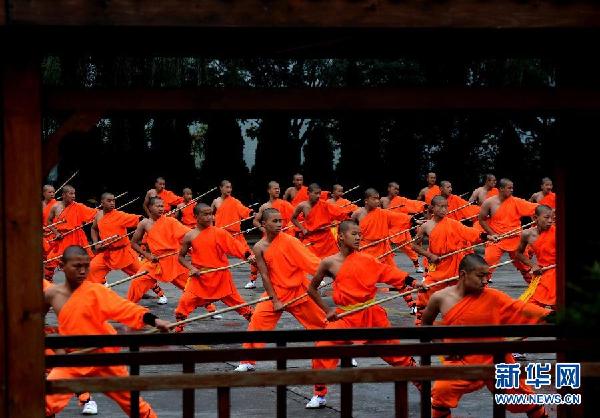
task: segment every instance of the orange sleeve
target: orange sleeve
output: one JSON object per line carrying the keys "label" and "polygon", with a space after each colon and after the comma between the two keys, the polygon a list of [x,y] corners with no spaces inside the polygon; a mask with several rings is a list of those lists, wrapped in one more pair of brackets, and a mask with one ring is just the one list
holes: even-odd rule
{"label": "orange sleeve", "polygon": [[398,230],[402,230],[410,228],[411,224],[411,217],[404,213],[398,212],[394,212],[387,210],[385,210],[388,220],[388,228],[397,228]]}
{"label": "orange sleeve", "polygon": [[515,198],[516,203],[516,207],[519,215],[522,217],[528,216],[530,217],[534,215],[535,211],[535,210],[539,204],[537,203],[533,203],[520,198]]}
{"label": "orange sleeve", "polygon": [[328,212],[331,218],[331,220],[342,221],[348,219],[349,214],[352,212],[349,207],[342,208],[328,202],[325,202],[327,205]]}
{"label": "orange sleeve", "polygon": [[399,289],[405,287],[405,279],[409,274],[399,269],[395,266],[390,265],[381,263],[374,259],[372,260],[375,262],[373,271],[378,271],[378,282],[388,284]]}
{"label": "orange sleeve", "polygon": [[315,274],[321,260],[299,241],[295,238],[289,239],[290,243],[289,251],[286,252],[286,256],[290,259],[292,263],[305,272],[311,275]]}
{"label": "orange sleeve", "polygon": [[468,227],[464,225],[457,221],[456,226],[456,231],[461,238],[471,243],[476,243],[481,241],[481,232],[477,229],[472,227]]}
{"label": "orange sleeve", "polygon": [[223,252],[227,254],[235,257],[241,259],[245,259],[246,253],[246,247],[242,244],[240,240],[236,240],[232,235],[224,230],[221,229],[217,231],[218,235],[217,245],[219,245]]}
{"label": "orange sleeve", "polygon": [[136,304],[121,297],[116,293],[110,289],[97,287],[96,291],[101,293],[98,299],[99,301],[98,306],[99,312],[104,318],[104,320],[114,320],[122,323],[132,328],[138,329],[144,326],[143,318],[144,314],[148,312],[148,309]]}
{"label": "orange sleeve", "polygon": [[506,294],[500,291],[496,291],[495,293],[498,305],[498,313],[501,324],[537,324],[544,316],[548,315],[551,311],[531,303],[526,303],[520,300],[515,300]]}
{"label": "orange sleeve", "polygon": [[182,241],[185,234],[191,230],[187,227],[174,218],[168,218],[166,219],[171,219],[171,223],[172,233],[176,240],[180,242]]}
{"label": "orange sleeve", "polygon": [[238,203],[237,207],[238,215],[241,218],[245,218],[249,216],[251,211],[251,209],[245,206],[240,202],[238,200],[237,204]]}
{"label": "orange sleeve", "polygon": [[132,228],[137,226],[140,218],[139,215],[132,214],[126,213],[122,213],[123,217],[123,226],[127,228]]}
{"label": "orange sleeve", "polygon": [[78,209],[84,222],[88,222],[92,220],[95,216],[98,211],[97,209],[87,207],[86,205],[79,203],[78,205]]}

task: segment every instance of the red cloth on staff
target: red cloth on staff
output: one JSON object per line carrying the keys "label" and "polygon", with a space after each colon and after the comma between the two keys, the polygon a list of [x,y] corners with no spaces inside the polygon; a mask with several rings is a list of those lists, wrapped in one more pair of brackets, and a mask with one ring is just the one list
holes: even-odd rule
{"label": "red cloth on staff", "polygon": [[308,247],[317,257],[322,258],[338,253],[339,249],[330,228],[333,221],[341,221],[348,218],[349,209],[339,207],[322,200],[319,200],[310,210],[304,221],[304,226],[310,233],[302,239],[305,244],[312,243],[312,245]]}

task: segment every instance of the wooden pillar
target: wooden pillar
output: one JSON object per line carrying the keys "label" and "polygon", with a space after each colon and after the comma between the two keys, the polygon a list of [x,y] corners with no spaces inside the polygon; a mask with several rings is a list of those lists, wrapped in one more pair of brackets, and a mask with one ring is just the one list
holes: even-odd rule
{"label": "wooden pillar", "polygon": [[2,81],[2,135],[0,139],[0,372],[1,379],[0,417],[23,418],[44,416],[44,352],[41,247],[41,124],[40,101],[40,62],[31,52],[31,46],[19,45],[20,50],[3,50]]}

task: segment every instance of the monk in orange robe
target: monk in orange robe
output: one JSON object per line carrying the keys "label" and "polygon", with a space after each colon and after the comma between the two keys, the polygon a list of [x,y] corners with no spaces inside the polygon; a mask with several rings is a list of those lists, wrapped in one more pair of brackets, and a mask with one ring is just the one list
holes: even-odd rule
{"label": "monk in orange robe", "polygon": [[192,190],[189,188],[183,188],[183,201],[176,206],[180,209],[176,216],[180,221],[184,225],[189,228],[194,228],[196,224],[196,220],[194,214],[194,207],[196,206],[196,202],[192,202]]}
{"label": "monk in orange robe", "polygon": [[[64,185],[62,194],[63,200],[57,203],[50,209],[47,220],[47,224],[51,224],[60,221],[66,221],[49,228],[55,236],[55,245],[52,245],[46,259],[50,259],[62,255],[64,249],[71,245],[77,245],[86,246],[89,242],[83,229],[74,230],[78,227],[87,222],[92,220],[98,211],[75,201],[75,189],[69,185]],[[55,269],[58,265],[58,259],[44,264],[46,280],[52,281]],[[91,250],[87,249],[88,255],[93,256]]]}
{"label": "monk in orange robe", "polygon": [[[399,195],[399,185],[395,182],[388,183],[388,195],[381,198],[381,206],[385,209],[399,213],[403,213],[412,215],[422,213],[425,209],[426,204],[421,201],[409,199]],[[410,232],[394,236],[391,240],[392,243],[401,246],[401,251],[405,253],[413,263],[416,273],[423,273],[424,269],[419,264],[418,255],[410,245],[404,245],[406,242],[411,240]],[[392,227],[389,233],[393,235],[403,230],[396,227]]]}
{"label": "monk in orange robe", "polygon": [[[221,196],[215,199],[211,205],[215,214],[215,226],[223,228],[246,249],[244,252],[249,252],[250,249],[244,236],[241,232],[242,221],[248,219],[252,214],[253,210],[243,205],[239,200],[232,196],[232,186],[231,182],[227,180],[223,180],[220,184],[220,188]],[[253,263],[250,267],[250,274],[249,281],[252,282],[256,281],[258,273],[257,269]]]}
{"label": "monk in orange robe", "polygon": [[418,195],[417,200],[421,200],[425,202],[425,203],[429,205],[434,197],[440,194],[441,192],[440,188],[436,184],[437,177],[435,172],[429,172],[426,177],[427,186],[422,189],[421,190]]}
{"label": "monk in orange robe", "polygon": [[[186,319],[191,312],[200,306],[205,306],[212,302],[220,300],[228,306],[235,306],[245,303],[244,299],[240,296],[233,282],[232,274],[229,269],[202,274],[204,270],[229,266],[227,255],[242,259],[254,261],[254,257],[250,250],[221,228],[213,226],[214,219],[212,207],[200,202],[196,207],[197,226],[185,235],[179,255],[179,263],[190,271],[190,277],[175,311],[177,322]],[[249,306],[237,309],[238,313],[249,321],[253,311]],[[191,247],[191,262],[185,258]],[[183,326],[178,326],[175,331],[183,331]]]}
{"label": "monk in orange robe", "polygon": [[[318,258],[323,258],[336,253],[339,251],[334,237],[330,229],[334,221],[340,221],[348,218],[351,212],[350,209],[344,209],[331,204],[326,201],[320,200],[321,190],[319,184],[313,183],[308,187],[309,195],[309,200],[301,203],[296,207],[292,216],[292,222],[301,232],[305,244],[312,244],[308,247]],[[298,219],[300,214],[304,214],[304,222],[300,223]]]}
{"label": "monk in orange robe", "polygon": [[164,203],[164,208],[165,212],[169,212],[171,208],[176,206],[183,201],[183,198],[177,195],[171,191],[165,188],[166,184],[164,177],[158,177],[155,182],[155,187],[147,191],[144,201],[143,205],[144,209],[148,216],[150,216],[149,207],[149,202],[150,198],[155,197],[159,197]]}
{"label": "monk in orange robe", "polygon": [[[254,247],[254,252],[265,290],[264,296],[270,296],[272,300],[258,303],[248,327],[248,331],[270,330],[274,329],[284,309],[296,318],[305,328],[310,329],[323,328],[325,316],[313,300],[307,297],[300,299],[284,308],[284,304],[305,293],[308,287],[307,273],[314,275],[321,260],[311,252],[297,239],[289,235],[281,233],[282,218],[280,213],[274,208],[266,208],[262,213],[262,226],[266,234]],[[250,371],[255,369],[255,361],[247,360],[240,363],[236,371]],[[264,343],[244,343],[244,348],[257,348],[264,347]]]}
{"label": "monk in orange robe", "polygon": [[448,206],[448,217],[459,221],[468,219],[470,220],[477,221],[477,217],[479,212],[479,207],[476,206],[456,195],[452,194],[452,184],[448,181],[441,181],[440,184],[441,191],[440,195],[446,198]]}
{"label": "monk in orange robe", "polygon": [[[549,306],[555,309],[556,303],[556,269],[550,269],[540,273],[541,268],[556,264],[556,231],[553,221],[553,211],[551,207],[546,205],[541,205],[536,208],[535,214],[536,226],[523,231],[516,256],[524,264],[530,267],[531,274],[534,277],[541,275],[537,284],[534,292],[528,300],[541,306]],[[534,263],[526,252],[529,247],[532,251],[536,259]]]}
{"label": "monk in orange robe", "polygon": [[97,255],[91,261],[88,280],[97,283],[106,284],[106,275],[113,270],[121,270],[128,275],[132,275],[139,271],[141,265],[136,254],[131,247],[126,228],[135,228],[139,222],[140,216],[123,212],[115,209],[115,196],[110,193],[104,193],[101,197],[101,210],[95,215],[91,230],[92,239],[94,243],[112,237],[118,237],[96,246]]}
{"label": "monk in orange robe", "polygon": [[[417,228],[417,240],[413,245],[414,250],[429,260],[428,270],[424,278],[424,285],[430,285],[437,282],[457,275],[459,263],[468,252],[461,252],[451,256],[440,259],[440,256],[462,249],[481,241],[482,235],[479,230],[464,225],[458,221],[445,216],[448,211],[447,199],[442,196],[436,196],[432,201],[431,207],[433,217]],[[449,285],[440,285],[423,292],[419,292],[417,302],[417,311],[416,325],[420,325],[422,311],[426,306],[432,294]],[[429,245],[426,251],[422,246],[422,240],[426,234],[429,239]]]}
{"label": "monk in orange robe", "polygon": [[[457,285],[446,288],[433,294],[423,315],[423,325],[432,325],[439,312],[443,315],[442,324],[452,326],[532,324],[539,322],[549,311],[532,304],[527,304],[511,298],[501,291],[486,287],[490,271],[485,261],[479,255],[471,254],[464,257],[459,266],[460,274]],[[434,383],[432,390],[432,418],[451,418],[451,409],[457,407],[461,397],[465,394],[476,391],[486,385],[490,391],[494,391],[494,381],[443,380],[439,380]],[[493,355],[469,354],[463,356],[447,358],[443,361],[443,365],[452,366],[494,364]],[[544,406],[531,404],[526,405],[510,404],[505,407],[512,413],[526,413],[529,418],[547,417]],[[533,394],[532,389],[524,383],[524,376],[522,375],[518,389],[506,389],[504,393]],[[513,356],[507,353],[505,363],[515,363]],[[493,338],[481,338],[476,341],[497,340]]]}
{"label": "monk in orange robe", "polygon": [[[491,197],[485,201],[481,207],[478,219],[481,226],[485,232],[491,236],[494,241],[498,240],[498,235],[516,230],[521,226],[521,218],[533,216],[537,204],[513,196],[513,183],[508,179],[500,179],[499,186],[499,195]],[[485,253],[486,262],[490,265],[494,265],[499,262],[504,252],[508,252],[511,259],[514,260],[514,265],[521,273],[524,279],[528,282],[531,280],[528,267],[524,264],[515,258],[516,251],[519,245],[520,239],[520,234],[515,234],[508,238],[502,239],[496,243],[486,246]]]}
{"label": "monk in orange robe", "polygon": [[552,209],[556,209],[556,196],[553,191],[553,183],[551,179],[547,177],[542,179],[541,187],[541,191],[533,194],[529,200],[531,202],[542,204],[551,207]]}
{"label": "monk in orange robe", "polygon": [[[65,249],[61,263],[66,279],[64,284],[53,286],[46,290],[44,297],[47,304],[53,308],[58,320],[58,330],[60,335],[79,335],[116,334],[115,330],[107,321],[112,320],[119,321],[133,328],[141,328],[145,325],[154,326],[167,333],[172,324],[159,319],[144,308],[125,300],[112,291],[99,284],[93,283],[85,280],[89,269],[90,260],[85,250],[79,246],[70,246]],[[123,366],[97,366],[92,367],[58,367],[53,369],[48,376],[48,380],[90,377],[119,377],[128,376],[127,368]],[[48,418],[60,412],[68,403],[73,394],[47,394],[45,413]],[[108,392],[104,394],[112,399],[129,415],[131,403],[130,392]],[[140,417],[153,418],[157,416],[150,405],[141,397],[139,403]],[[104,347],[94,351],[101,353],[115,353],[121,351],[115,347]]]}
{"label": "monk in orange robe", "polygon": [[489,173],[484,176],[484,184],[480,187],[474,190],[469,200],[471,202],[478,205],[482,205],[484,201],[488,198],[500,194],[496,186],[496,178],[493,174]]}
{"label": "monk in orange robe", "polygon": [[[42,223],[43,227],[46,227],[48,225],[48,221],[49,213],[53,206],[58,202],[55,198],[55,188],[51,185],[44,185],[42,191],[43,198],[42,203]],[[51,249],[51,245],[48,241],[52,236],[51,231],[47,228],[44,228],[43,239],[42,238],[43,253],[43,257],[46,258]]]}
{"label": "monk in orange robe", "polygon": [[[340,252],[322,260],[309,286],[308,292],[310,296],[326,315],[327,323],[325,329],[371,328],[376,327],[391,327],[386,312],[381,306],[374,306],[338,319],[336,315],[351,310],[374,301],[377,291],[376,283],[386,283],[399,289],[416,284],[416,280],[397,268],[380,262],[371,256],[358,251],[360,242],[360,227],[353,221],[348,220],[341,223],[338,230]],[[337,307],[331,308],[326,304],[320,295],[318,288],[325,276],[333,277],[333,300]],[[327,385],[317,384],[314,388],[314,396],[305,408],[320,408],[326,404]],[[393,366],[416,366],[413,358],[409,356],[383,357],[383,360]],[[313,369],[334,369],[337,365],[338,359],[313,359]],[[399,340],[377,340],[375,341],[353,341],[352,344],[400,344]],[[347,341],[318,341],[316,347],[347,344]]]}
{"label": "monk in orange robe", "polygon": [[345,193],[343,185],[337,184],[333,184],[331,195],[327,202],[343,208],[348,208],[349,211],[353,212],[359,208],[349,200],[343,197]]}
{"label": "monk in orange robe", "polygon": [[[131,242],[132,248],[147,259],[141,264],[139,272],[146,270],[149,273],[133,280],[130,285],[127,297],[130,301],[137,302],[141,299],[144,293],[155,286],[158,280],[171,283],[183,290],[186,284],[188,276],[188,270],[181,266],[177,258],[183,237],[190,229],[183,225],[174,218],[164,216],[164,210],[163,201],[157,197],[152,197],[149,201],[150,218],[143,219],[138,225]],[[141,240],[146,235],[149,251],[144,251],[140,246]],[[159,296],[158,303],[163,304],[168,303],[165,294]]]}

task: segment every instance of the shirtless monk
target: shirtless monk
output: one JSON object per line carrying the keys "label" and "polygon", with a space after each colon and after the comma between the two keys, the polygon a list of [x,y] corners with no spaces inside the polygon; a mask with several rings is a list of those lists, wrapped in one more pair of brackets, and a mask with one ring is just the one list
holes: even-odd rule
{"label": "shirtless monk", "polygon": [[[521,218],[533,216],[537,204],[513,196],[513,183],[508,179],[504,178],[499,181],[499,194],[485,200],[481,207],[478,219],[480,225],[486,233],[496,240],[499,235],[517,229],[521,226]],[[531,278],[528,267],[514,258],[520,241],[519,234],[515,234],[509,238],[503,239],[496,243],[486,246],[485,253],[486,262],[490,265],[494,265],[499,262],[504,252],[508,252],[511,259],[515,260],[514,265],[521,273],[525,280],[529,282]]]}
{"label": "shirtless monk", "polygon": [[293,186],[287,188],[284,194],[283,199],[290,202],[294,208],[300,203],[304,201],[308,200],[308,188],[303,185],[303,175],[297,172],[293,177]]}
{"label": "shirtless monk", "polygon": [[[282,218],[280,212],[273,208],[263,209],[261,222],[266,235],[253,247],[254,252],[265,290],[264,296],[270,296],[273,300],[261,302],[257,305],[248,327],[248,331],[270,330],[274,329],[281,315],[285,303],[305,293],[308,287],[307,273],[314,275],[321,260],[311,252],[297,239],[287,234],[281,233],[282,225]],[[291,314],[307,329],[324,328],[325,315],[312,299],[306,297],[286,306],[285,310]],[[255,360],[242,361],[235,370],[242,372],[255,370]],[[264,347],[264,343],[244,343],[244,348],[257,348]]]}
{"label": "shirtless monk", "polygon": [[349,210],[353,212],[358,209],[358,206],[354,205],[351,201],[343,197],[345,193],[342,185],[338,184],[333,184],[330,198],[326,201],[340,207],[349,208]]}
{"label": "shirtless monk", "polygon": [[[399,195],[399,184],[395,182],[390,182],[388,185],[388,195],[380,199],[381,205],[382,208],[397,212],[413,215],[418,214],[423,212],[425,207],[425,203],[418,200],[412,200]],[[419,273],[423,273],[424,269],[420,266],[417,254],[410,245],[404,245],[401,249],[409,258],[412,261],[415,268],[415,272]],[[406,232],[391,239],[391,242],[397,245],[402,245],[411,239],[410,232]],[[392,228],[389,233],[393,235],[393,234],[401,230],[397,228]]]}
{"label": "shirtless monk", "polygon": [[551,179],[547,177],[543,177],[541,184],[541,191],[533,194],[529,200],[531,202],[537,203],[549,206],[553,209],[556,209],[556,196],[553,191],[553,183]]}
{"label": "shirtless monk", "polygon": [[[336,241],[330,229],[334,221],[341,221],[347,219],[351,212],[351,208],[342,208],[322,200],[320,200],[321,190],[319,184],[313,183],[308,187],[309,197],[307,201],[302,202],[296,207],[292,216],[292,223],[301,231],[302,241],[306,244],[312,244],[309,248],[316,256],[322,259],[339,251]],[[301,224],[298,218],[302,214],[305,221]]]}
{"label": "shirtless monk", "polygon": [[182,192],[183,192],[182,202],[177,205],[177,209],[178,208],[182,209],[177,212],[176,216],[180,221],[184,225],[189,228],[194,228],[196,224],[196,220],[194,214],[194,210],[196,203],[190,203],[193,199],[192,189],[188,188],[184,188]]}
{"label": "shirtless monk", "polygon": [[[162,199],[155,197],[150,197],[148,207],[151,217],[142,220],[138,225],[131,241],[132,248],[146,259],[141,265],[139,271],[147,271],[149,273],[133,280],[130,285],[127,297],[130,301],[137,302],[141,299],[144,293],[157,285],[157,280],[171,283],[183,290],[186,284],[189,271],[179,264],[177,257],[183,236],[190,230],[174,218],[164,216],[164,207]],[[158,297],[157,303],[165,305],[168,301],[164,293]],[[145,235],[147,239],[148,252],[141,248],[140,243]]]}
{"label": "shirtless monk", "polygon": [[[459,278],[457,284],[434,293],[431,298],[423,314],[423,325],[432,325],[440,312],[443,317],[442,324],[455,326],[533,324],[539,322],[541,318],[551,312],[532,304],[527,304],[511,298],[503,292],[486,286],[490,272],[488,264],[479,255],[471,254],[464,257],[459,266]],[[464,394],[474,392],[486,385],[490,391],[494,390],[494,381],[439,380],[434,383],[432,390],[432,418],[451,418],[451,409],[456,407]],[[442,363],[447,366],[455,366],[493,364],[493,355],[470,354],[458,357],[446,358]],[[507,404],[506,408],[513,413],[525,413],[531,418],[548,417],[543,405],[533,405]],[[533,394],[532,389],[524,383],[523,375],[518,389],[507,389],[505,393]],[[505,363],[515,363],[513,356],[507,353]]]}
{"label": "shirtless monk", "polygon": [[[370,328],[391,327],[385,310],[380,306],[374,306],[356,313],[337,319],[338,314],[373,301],[377,292],[376,283],[386,283],[399,289],[416,284],[416,280],[394,266],[381,263],[371,256],[358,251],[360,243],[360,228],[354,221],[346,220],[339,225],[338,240],[340,250],[337,254],[324,258],[321,262],[308,288],[308,294],[326,315],[327,323],[325,329]],[[329,308],[320,295],[318,288],[325,276],[333,277],[333,301],[338,306]],[[322,408],[326,403],[327,385],[317,384],[314,388],[314,395],[305,408]],[[404,356],[384,357],[383,360],[393,366],[416,366],[413,357]],[[336,367],[338,359],[313,359],[313,369],[332,369]],[[347,344],[347,341],[319,341],[316,346],[330,346]],[[363,341],[359,343],[384,344],[399,344],[399,340],[377,340],[373,341]]]}
{"label": "shirtless monk", "polygon": [[[154,326],[166,333],[172,324],[159,319],[144,308],[125,300],[112,291],[99,284],[86,281],[90,260],[86,251],[80,246],[69,246],[64,250],[60,265],[65,274],[65,283],[49,287],[44,294],[46,304],[55,311],[58,321],[59,335],[77,335],[116,334],[115,330],[107,321],[112,320],[121,322],[132,328],[141,328],[145,325]],[[128,376],[127,368],[123,366],[100,366],[96,367],[54,367],[46,379],[50,380],[89,377],[121,377]],[[51,417],[63,410],[73,395],[72,393],[46,395],[45,416]],[[106,392],[105,395],[113,399],[128,416],[131,408],[130,392]],[[140,417],[153,418],[157,416],[150,405],[141,397],[139,403]],[[120,351],[117,347],[104,347],[94,351],[100,353],[114,353]]]}
{"label": "shirtless monk", "polygon": [[[533,277],[541,275],[534,292],[528,300],[541,306],[549,306],[553,309],[556,305],[556,269],[550,269],[540,273],[540,269],[556,263],[556,230],[553,221],[553,209],[549,206],[545,205],[541,205],[536,208],[534,217],[536,224],[534,227],[527,229],[521,234],[521,240],[515,257],[524,264],[528,266]],[[535,262],[526,255],[526,250],[528,247],[532,249],[536,259]]]}
{"label": "shirtless monk", "polygon": [[[232,196],[232,185],[230,181],[226,180],[221,180],[220,187],[221,196],[217,198],[213,201],[211,206],[215,215],[214,219],[216,227],[224,228],[228,233],[244,247],[244,253],[251,251],[244,236],[241,231],[242,220],[246,219],[252,215],[253,210],[243,205],[239,200]],[[258,271],[254,264],[251,264],[249,282],[253,283],[257,280]]]}
{"label": "shirtless monk", "polygon": [[448,217],[459,221],[467,219],[477,223],[477,218],[479,211],[479,207],[469,204],[470,202],[463,199],[458,196],[453,194],[452,184],[448,181],[440,181],[440,187],[441,191],[440,195],[446,198],[448,206],[448,212],[453,212],[448,214]]}
{"label": "shirtless monk", "polygon": [[[429,261],[428,271],[424,277],[424,285],[428,285],[457,275],[459,271],[459,263],[468,252],[462,252],[440,260],[440,256],[469,246],[476,242],[480,242],[482,238],[489,238],[476,229],[465,226],[460,222],[446,216],[448,209],[447,199],[442,196],[435,196],[432,201],[430,207],[433,213],[432,218],[417,228],[417,241],[412,245],[416,252],[426,257]],[[417,301],[417,311],[416,325],[420,325],[422,312],[427,305],[429,299],[433,293],[443,288],[445,286],[436,286],[424,292],[420,292]],[[429,237],[429,245],[426,251],[422,246],[423,236]]]}
{"label": "shirtless monk", "polygon": [[111,193],[103,193],[101,197],[101,209],[96,215],[92,224],[91,233],[93,244],[113,236],[119,236],[115,239],[95,245],[96,256],[91,261],[88,280],[95,283],[106,284],[106,275],[113,270],[121,270],[128,275],[134,275],[140,268],[140,263],[136,254],[131,247],[129,238],[126,236],[128,228],[135,228],[140,220],[140,215],[126,213],[115,209],[115,196]]}
{"label": "shirtless monk", "polygon": [[147,191],[143,204],[144,209],[147,215],[150,216],[149,207],[150,198],[154,197],[158,197],[163,200],[164,204],[164,208],[165,212],[169,212],[173,206],[176,206],[184,200],[179,196],[165,188],[165,179],[162,177],[158,177],[155,182],[154,188]]}
{"label": "shirtless monk", "polygon": [[[177,322],[186,319],[190,313],[200,306],[205,306],[212,302],[220,300],[228,306],[233,306],[246,303],[239,294],[233,282],[232,275],[230,269],[204,274],[200,274],[203,270],[229,266],[227,255],[254,262],[255,258],[248,247],[243,245],[222,228],[213,226],[214,219],[212,207],[200,202],[194,209],[197,220],[197,227],[185,234],[179,254],[179,263],[189,271],[190,279],[188,280],[175,312]],[[241,315],[249,321],[253,311],[249,306],[236,310]],[[191,247],[191,262],[186,259],[187,254]],[[175,331],[182,332],[184,326],[179,326]]]}
{"label": "shirtless monk", "polygon": [[[51,185],[44,185],[42,191],[43,200],[42,201],[42,225],[45,227],[48,225],[48,221],[49,213],[53,206],[58,202],[55,198],[55,188]],[[50,251],[52,243],[48,243],[47,239],[50,239],[52,235],[50,229],[44,228],[43,239],[42,238],[43,255],[45,259]]]}
{"label": "shirtless monk", "polygon": [[[49,227],[55,237],[55,241],[56,245],[51,246],[47,259],[53,258],[62,255],[64,249],[71,245],[87,246],[88,240],[83,229],[75,230],[78,227],[87,222],[92,220],[98,211],[88,207],[81,203],[75,201],[75,188],[69,185],[64,185],[62,193],[62,201],[57,203],[50,209],[47,220],[47,224],[50,224],[65,220],[65,222]],[[46,280],[52,281],[55,269],[58,265],[59,259],[44,264]],[[89,248],[87,251],[89,256],[94,256]]]}
{"label": "shirtless monk", "polygon": [[427,186],[422,189],[421,190],[418,195],[417,200],[425,201],[426,204],[430,204],[432,198],[440,194],[440,188],[436,184],[436,173],[432,172],[429,172],[426,177]]}
{"label": "shirtless monk", "polygon": [[483,186],[476,188],[469,199],[470,203],[471,202],[478,205],[482,205],[485,200],[490,197],[497,195],[499,192],[496,187],[496,177],[492,174],[486,174]]}
{"label": "shirtless monk", "polygon": [[[253,221],[253,226],[260,229],[264,232],[261,221],[264,210],[270,208],[276,209],[280,214],[282,218],[282,228],[286,228],[290,223],[294,208],[288,201],[279,198],[280,194],[280,188],[279,183],[270,180],[267,191],[269,195],[269,201],[260,206],[258,211],[255,213]],[[255,280],[250,280],[244,287],[247,289],[251,289],[256,288]],[[290,235],[294,235],[293,228],[289,228],[284,232]]]}

